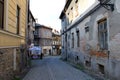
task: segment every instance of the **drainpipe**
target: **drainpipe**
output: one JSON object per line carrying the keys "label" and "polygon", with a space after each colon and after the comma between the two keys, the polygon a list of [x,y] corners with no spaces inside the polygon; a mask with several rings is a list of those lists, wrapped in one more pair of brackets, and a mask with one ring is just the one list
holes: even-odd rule
{"label": "drainpipe", "polygon": [[26,38],[25,36],[26,48],[26,54],[25,55],[27,59],[26,63],[28,67],[29,62],[28,64],[29,58],[28,53],[29,55],[28,46],[28,28],[29,16],[29,8],[30,0],[26,0],[26,4],[27,2],[26,7],[26,15],[27,13],[26,18],[26,27],[25,32],[26,30],[25,34]]}
{"label": "drainpipe", "polygon": [[26,8],[26,12],[27,10],[26,15],[27,13],[26,20],[26,43],[28,47],[28,36],[29,38],[28,34],[29,36],[28,32],[28,28],[29,24],[28,26],[29,20],[29,10],[30,0],[26,0],[27,3]]}

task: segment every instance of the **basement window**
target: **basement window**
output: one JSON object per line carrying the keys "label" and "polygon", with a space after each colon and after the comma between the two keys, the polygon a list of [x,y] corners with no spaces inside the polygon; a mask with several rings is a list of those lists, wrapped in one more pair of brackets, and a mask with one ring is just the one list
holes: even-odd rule
{"label": "basement window", "polygon": [[79,59],[79,57],[77,55],[75,58],[75,61],[78,61]]}
{"label": "basement window", "polygon": [[85,61],[85,65],[88,67],[92,66],[91,65],[91,62],[89,61]]}
{"label": "basement window", "polygon": [[104,70],[104,65],[98,64],[99,73],[100,71],[103,75],[105,73]]}

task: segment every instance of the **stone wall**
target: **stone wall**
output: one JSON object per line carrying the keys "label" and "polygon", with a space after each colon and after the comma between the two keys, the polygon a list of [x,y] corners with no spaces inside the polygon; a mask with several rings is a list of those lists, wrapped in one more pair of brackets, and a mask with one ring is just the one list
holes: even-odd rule
{"label": "stone wall", "polygon": [[15,71],[19,71],[19,67],[18,67],[20,62],[20,58],[19,57],[18,58],[19,54],[18,52],[16,56],[14,56],[15,52],[13,51],[17,49],[15,48],[6,48],[4,49],[0,49],[0,80],[11,80],[13,78],[14,74]]}

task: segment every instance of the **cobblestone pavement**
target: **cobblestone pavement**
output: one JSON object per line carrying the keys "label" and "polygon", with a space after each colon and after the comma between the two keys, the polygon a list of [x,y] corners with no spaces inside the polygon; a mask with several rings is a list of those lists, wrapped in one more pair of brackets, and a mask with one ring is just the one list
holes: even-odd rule
{"label": "cobblestone pavement", "polygon": [[77,69],[73,67],[68,64],[67,64],[59,59],[59,57],[51,56],[47,57],[44,57],[43,60],[33,60],[32,63],[32,67],[30,71],[28,73],[24,78],[23,80],[95,80],[92,78],[88,75]]}

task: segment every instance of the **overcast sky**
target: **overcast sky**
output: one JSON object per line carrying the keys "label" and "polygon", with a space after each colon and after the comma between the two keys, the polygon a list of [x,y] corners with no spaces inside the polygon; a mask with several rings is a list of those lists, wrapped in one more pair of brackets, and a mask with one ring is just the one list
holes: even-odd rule
{"label": "overcast sky", "polygon": [[38,23],[48,26],[50,26],[54,29],[60,30],[61,28],[61,22],[59,18],[60,15],[62,10],[63,10],[65,3],[66,0],[30,0],[30,8],[32,12],[34,17],[37,18],[38,18]]}

